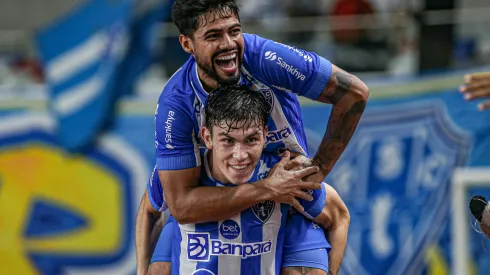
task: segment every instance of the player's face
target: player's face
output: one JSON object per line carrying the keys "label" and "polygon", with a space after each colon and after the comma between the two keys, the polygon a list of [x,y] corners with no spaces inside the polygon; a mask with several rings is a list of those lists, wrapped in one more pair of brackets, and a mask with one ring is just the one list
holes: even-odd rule
{"label": "player's face", "polygon": [[245,129],[236,129],[228,132],[228,127],[222,127],[214,126],[212,135],[208,132],[203,135],[209,150],[212,149],[211,161],[210,159],[212,176],[216,179],[225,183],[238,184],[243,184],[248,181],[256,166],[259,160],[265,145],[265,135],[267,132],[267,126],[255,126]]}
{"label": "player's face", "polygon": [[238,82],[239,78],[239,69],[241,65],[243,56],[244,42],[240,23],[237,17],[233,15],[227,18],[222,18],[218,17],[213,13],[208,13],[203,16],[199,25],[198,29],[194,32],[192,41],[193,47],[193,54],[199,67],[205,75],[220,84],[234,84]]}

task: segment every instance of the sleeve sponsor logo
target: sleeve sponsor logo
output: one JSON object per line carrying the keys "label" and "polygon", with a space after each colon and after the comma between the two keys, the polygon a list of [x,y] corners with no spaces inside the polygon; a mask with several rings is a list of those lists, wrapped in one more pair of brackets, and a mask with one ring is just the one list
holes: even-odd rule
{"label": "sleeve sponsor logo", "polygon": [[306,61],[311,62],[313,61],[312,57],[306,52],[295,47],[283,44],[278,42],[274,42],[274,43],[282,46],[288,49],[293,51],[299,55],[299,56],[303,57]]}
{"label": "sleeve sponsor logo", "polygon": [[165,136],[166,148],[170,149],[174,149],[174,147],[172,144],[172,130],[173,122],[175,119],[174,115],[176,114],[172,111],[169,111],[168,114],[167,119],[165,122]]}
{"label": "sleeve sponsor logo", "polygon": [[278,56],[275,52],[267,51],[265,54],[265,59],[268,60],[272,61],[276,61],[275,65],[276,64],[283,68],[290,74],[304,82],[306,76],[299,71],[298,70],[298,69],[284,61],[282,57]]}

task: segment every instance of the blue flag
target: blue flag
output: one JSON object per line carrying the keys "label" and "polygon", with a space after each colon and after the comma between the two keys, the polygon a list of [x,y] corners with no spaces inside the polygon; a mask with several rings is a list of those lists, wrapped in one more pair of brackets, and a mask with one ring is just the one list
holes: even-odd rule
{"label": "blue flag", "polygon": [[162,0],[89,0],[62,19],[48,26],[38,34],[37,39],[39,51],[42,57],[50,92],[50,108],[58,120],[58,136],[60,144],[69,151],[78,150],[88,145],[111,120],[117,100],[121,95],[130,94],[138,77],[152,61],[151,43],[154,27],[165,15],[164,11],[170,1]]}

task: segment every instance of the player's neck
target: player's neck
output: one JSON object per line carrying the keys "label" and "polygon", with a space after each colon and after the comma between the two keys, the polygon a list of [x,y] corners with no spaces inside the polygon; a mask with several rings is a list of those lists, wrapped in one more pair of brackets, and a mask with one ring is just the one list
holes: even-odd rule
{"label": "player's neck", "polygon": [[200,81],[202,86],[207,93],[209,93],[218,87],[218,85],[219,85],[217,81],[206,73],[198,66],[197,65],[197,69],[199,81]]}

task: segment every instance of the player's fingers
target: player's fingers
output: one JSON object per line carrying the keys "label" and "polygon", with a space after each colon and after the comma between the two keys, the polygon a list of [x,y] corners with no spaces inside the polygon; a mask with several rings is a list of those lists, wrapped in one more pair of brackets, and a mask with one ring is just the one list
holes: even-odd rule
{"label": "player's fingers", "polygon": [[478,107],[480,111],[481,111],[485,110],[490,109],[490,101],[486,101],[484,102],[479,104]]}
{"label": "player's fingers", "polygon": [[484,73],[480,73],[468,74],[464,76],[464,83],[467,84],[475,81],[484,80],[490,80],[490,72],[482,72]]}
{"label": "player's fingers", "polygon": [[315,182],[301,181],[299,185],[301,190],[311,189],[318,190],[322,189],[322,184],[320,183]]}
{"label": "player's fingers", "polygon": [[475,91],[467,92],[464,95],[464,96],[466,100],[472,100],[482,98],[490,97],[490,86],[486,87],[474,90]]}
{"label": "player's fingers", "polygon": [[490,86],[490,80],[483,80],[481,81],[477,81],[467,84],[464,85],[459,88],[460,92],[465,93],[469,92],[473,92],[480,89],[488,89]]}
{"label": "player's fingers", "polygon": [[304,210],[303,206],[302,206],[296,198],[292,198],[291,202],[290,203],[292,206],[300,212],[303,212]]}
{"label": "player's fingers", "polygon": [[279,167],[284,167],[290,159],[290,155],[289,151],[285,151],[283,155],[281,160],[276,164],[278,168]]}
{"label": "player's fingers", "polygon": [[308,201],[312,201],[313,200],[313,196],[311,196],[311,195],[304,191],[295,191],[293,192],[292,193],[292,194],[294,197]]}
{"label": "player's fingers", "polygon": [[302,156],[302,154],[292,151],[288,151],[290,152],[290,156],[291,158],[295,158],[299,156]]}
{"label": "player's fingers", "polygon": [[310,167],[309,167],[296,171],[293,172],[295,177],[299,179],[303,178],[308,176],[319,172],[319,168],[316,166],[312,166]]}
{"label": "player's fingers", "polygon": [[295,170],[302,167],[302,163],[300,159],[296,159],[296,158],[287,162],[287,163],[284,167],[285,170]]}

